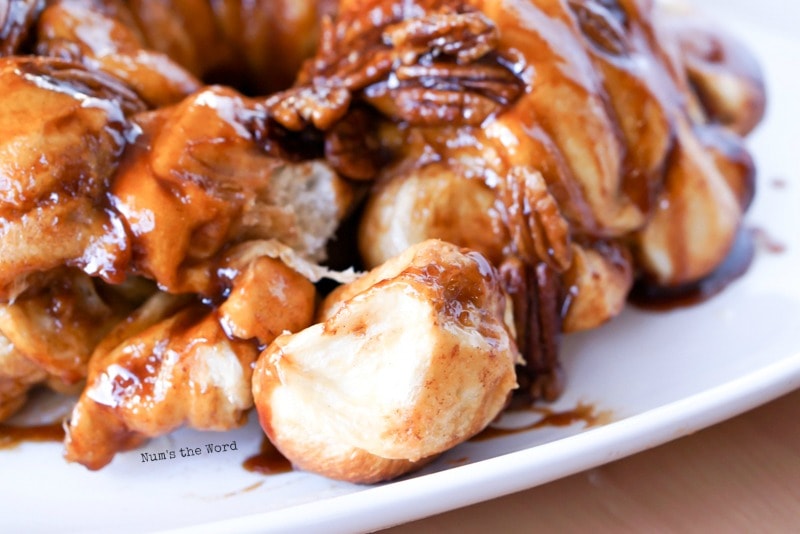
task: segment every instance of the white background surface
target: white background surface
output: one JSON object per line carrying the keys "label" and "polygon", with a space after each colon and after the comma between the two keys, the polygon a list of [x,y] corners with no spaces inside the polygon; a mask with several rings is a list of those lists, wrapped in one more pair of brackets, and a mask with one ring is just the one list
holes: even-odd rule
{"label": "white background surface", "polygon": [[[461,446],[415,477],[376,487],[357,487],[298,472],[268,477],[245,472],[240,463],[259,449],[260,433],[254,420],[246,429],[222,435],[183,431],[151,442],[140,451],[120,455],[109,467],[95,474],[64,462],[57,444],[25,444],[15,449],[0,451],[0,530],[4,532],[64,531],[133,532],[191,527],[192,532],[308,531],[313,528],[346,532],[376,529],[537,485],[656,445],[717,422],[800,386],[800,174],[797,169],[800,152],[800,73],[799,5],[795,3],[706,0],[695,4],[707,6],[755,50],[765,70],[770,96],[767,120],[750,139],[760,170],[760,188],[748,225],[763,229],[771,238],[787,246],[784,254],[759,253],[749,274],[717,298],[691,309],[659,314],[630,310],[601,330],[568,338],[563,349],[569,388],[554,409],[572,409],[582,402],[613,414],[614,423],[586,431],[579,425],[565,429],[549,428]],[[150,464],[141,463],[140,453],[235,440],[240,451]],[[788,184],[783,189],[775,185],[779,179]]]}

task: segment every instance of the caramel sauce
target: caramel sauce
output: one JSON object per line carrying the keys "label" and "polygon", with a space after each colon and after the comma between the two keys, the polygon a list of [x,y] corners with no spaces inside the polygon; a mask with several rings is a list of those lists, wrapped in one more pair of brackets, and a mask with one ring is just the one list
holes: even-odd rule
{"label": "caramel sauce", "polygon": [[242,489],[225,494],[222,498],[228,498],[235,497],[242,494],[249,493],[258,489],[263,486],[264,482],[265,481],[261,480]]}
{"label": "caramel sauce", "polygon": [[51,423],[51,424],[31,426],[17,426],[4,424],[0,424],[0,449],[8,449],[13,448],[24,442],[60,442],[64,440],[65,435],[65,431],[61,422]]}
{"label": "caramel sauce", "polygon": [[472,438],[471,441],[484,441],[500,437],[522,433],[527,431],[549,427],[556,427],[561,428],[570,426],[577,423],[584,423],[585,428],[589,428],[604,425],[610,422],[612,418],[611,412],[605,411],[598,412],[594,406],[589,404],[579,403],[574,409],[566,411],[553,411],[547,408],[536,406],[532,406],[527,409],[543,416],[533,423],[519,427],[509,428],[503,428],[491,426]]}
{"label": "caramel sauce", "polygon": [[246,471],[262,474],[271,475],[292,472],[293,470],[291,462],[279,452],[265,435],[262,440],[259,453],[248,458],[244,461],[242,465]]}
{"label": "caramel sauce", "polygon": [[755,251],[756,232],[749,230],[741,230],[729,254],[723,263],[712,273],[706,277],[694,283],[676,287],[660,287],[641,280],[636,283],[629,297],[629,301],[635,306],[645,309],[659,311],[664,311],[696,305],[707,300],[723,291],[726,287],[746,273],[752,263]]}
{"label": "caramel sauce", "polygon": [[780,242],[773,237],[763,228],[753,228],[751,231],[758,249],[773,254],[781,254],[786,252],[786,245]]}
{"label": "caramel sauce", "polygon": [[788,186],[788,182],[785,178],[779,177],[777,177],[772,179],[770,183],[773,188],[776,189],[782,190],[787,188]]}

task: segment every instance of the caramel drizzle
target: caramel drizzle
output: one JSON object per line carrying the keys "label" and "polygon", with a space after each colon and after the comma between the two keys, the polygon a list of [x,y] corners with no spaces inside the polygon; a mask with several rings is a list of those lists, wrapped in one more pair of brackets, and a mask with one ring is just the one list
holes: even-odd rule
{"label": "caramel drizzle", "polygon": [[65,435],[65,431],[62,422],[57,422],[51,424],[28,426],[19,426],[4,424],[0,424],[0,449],[10,449],[16,447],[24,442],[63,442]]}

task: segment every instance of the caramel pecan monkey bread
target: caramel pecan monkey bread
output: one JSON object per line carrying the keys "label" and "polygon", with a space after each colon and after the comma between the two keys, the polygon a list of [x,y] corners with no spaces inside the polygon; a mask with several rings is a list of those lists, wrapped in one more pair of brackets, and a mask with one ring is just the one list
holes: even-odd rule
{"label": "caramel pecan monkey bread", "polygon": [[0,6],[0,421],[20,409],[33,389],[45,387],[81,395],[66,425],[65,458],[97,470],[117,454],[182,426],[222,431],[240,426],[254,407],[267,436],[297,467],[343,480],[371,483],[408,473],[481,431],[508,405],[511,395],[552,401],[564,387],[557,350],[561,334],[599,327],[622,311],[635,280],[653,287],[678,288],[711,274],[730,252],[754,192],[754,166],[741,138],[757,125],[765,108],[765,92],[757,64],[736,40],[681,6],[648,0],[262,0],[250,2],[182,0],[11,0]]}

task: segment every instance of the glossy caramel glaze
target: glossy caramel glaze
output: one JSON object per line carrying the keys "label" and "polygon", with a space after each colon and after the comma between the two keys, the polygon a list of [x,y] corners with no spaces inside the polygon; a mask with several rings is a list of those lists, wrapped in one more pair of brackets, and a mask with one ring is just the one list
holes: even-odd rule
{"label": "glossy caramel glaze", "polygon": [[97,353],[91,362],[87,384],[72,414],[67,428],[66,457],[93,469],[99,468],[111,461],[115,453],[139,444],[147,438],[167,433],[185,424],[208,430],[224,430],[238,427],[244,422],[252,401],[249,385],[252,364],[257,354],[257,348],[253,342],[227,338],[214,313],[205,306],[190,303],[175,312],[172,303],[165,305],[151,301],[149,311],[136,317],[134,322],[122,325],[127,331],[123,342],[106,353]]}
{"label": "glossy caramel glaze", "polygon": [[[494,425],[489,427],[469,441],[484,441],[506,436],[519,434],[532,430],[550,427],[566,427],[583,422],[584,428],[590,428],[604,425],[613,421],[612,413],[605,411],[599,411],[592,405],[580,403],[574,409],[565,411],[554,411],[546,408],[535,406],[526,409],[541,416],[541,417],[532,423],[517,427],[502,427]],[[518,407],[515,411],[523,410]]]}
{"label": "glossy caramel glaze", "polygon": [[243,462],[242,466],[246,471],[267,475],[281,474],[293,471],[292,463],[282,455],[266,436],[263,436],[259,453],[249,457]]}
{"label": "glossy caramel glaze", "polygon": [[[113,78],[65,61],[39,58],[14,57],[0,59],[0,78],[6,97],[0,103],[0,116],[5,134],[1,143],[3,192],[0,201],[0,296],[7,300],[24,291],[26,277],[64,265],[73,266],[112,282],[120,282],[125,279],[124,269],[130,253],[128,240],[120,216],[109,209],[105,193],[123,150],[137,132],[129,120],[131,114],[144,109],[144,105],[125,85]],[[30,109],[37,109],[36,120],[21,120],[30,115]]]}
{"label": "glossy caramel glaze", "polygon": [[30,426],[17,426],[0,424],[0,449],[6,449],[13,448],[23,443],[34,442],[59,442],[63,440],[65,435],[63,424],[61,422],[46,425]]}

